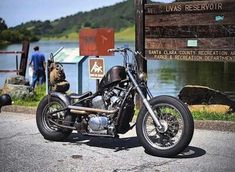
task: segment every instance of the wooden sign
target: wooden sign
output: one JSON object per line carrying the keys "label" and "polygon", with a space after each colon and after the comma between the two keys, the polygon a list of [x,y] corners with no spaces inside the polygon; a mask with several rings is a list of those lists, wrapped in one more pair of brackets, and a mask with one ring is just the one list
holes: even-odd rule
{"label": "wooden sign", "polygon": [[90,58],[89,61],[89,75],[91,79],[101,79],[104,75],[105,74],[104,59],[100,58]]}
{"label": "wooden sign", "polygon": [[96,29],[84,28],[86,29],[82,29],[79,34],[80,53],[81,56],[109,56],[113,55],[113,53],[106,51],[109,49],[113,49],[114,47],[114,33],[113,29],[103,28]]}
{"label": "wooden sign", "polygon": [[218,61],[235,62],[235,1],[229,0],[213,0],[209,1],[200,1],[182,2],[166,4],[145,4],[145,54],[148,59],[163,59],[182,60],[205,61]]}

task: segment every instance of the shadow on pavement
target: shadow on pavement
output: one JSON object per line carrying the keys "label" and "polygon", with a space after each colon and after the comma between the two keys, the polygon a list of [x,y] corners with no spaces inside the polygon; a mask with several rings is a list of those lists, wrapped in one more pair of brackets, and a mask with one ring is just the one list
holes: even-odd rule
{"label": "shadow on pavement", "polygon": [[[89,146],[96,147],[112,149],[114,149],[115,152],[123,150],[128,150],[131,148],[140,147],[142,146],[139,142],[137,137],[119,138],[114,138],[96,137],[86,136],[79,134],[72,133],[64,142],[67,142],[69,146],[70,145],[80,145],[84,144]],[[202,156],[206,154],[206,151],[203,149],[197,147],[189,146],[184,150],[184,151],[175,157],[172,158],[180,158],[178,159],[187,158],[196,158]],[[150,153],[145,152],[148,154]]]}
{"label": "shadow on pavement", "polygon": [[[174,157],[162,157],[165,158],[180,159],[195,158],[200,157],[206,154],[206,151],[203,149],[197,147],[189,146],[183,151],[183,152]],[[149,154],[146,150],[145,152],[150,155],[152,154],[150,152]],[[152,156],[154,156],[153,154]]]}
{"label": "shadow on pavement", "polygon": [[113,149],[117,152],[118,151],[124,150],[128,150],[131,148],[139,147],[141,146],[139,142],[137,137],[119,138],[112,138],[98,137],[84,136],[79,134],[75,134],[73,133],[64,141],[66,142],[70,142],[67,144],[81,145],[83,144],[94,147],[99,147],[104,148]]}
{"label": "shadow on pavement", "polygon": [[183,151],[183,152],[175,157],[176,158],[195,158],[200,157],[206,154],[206,151],[203,149],[197,147],[189,146]]}

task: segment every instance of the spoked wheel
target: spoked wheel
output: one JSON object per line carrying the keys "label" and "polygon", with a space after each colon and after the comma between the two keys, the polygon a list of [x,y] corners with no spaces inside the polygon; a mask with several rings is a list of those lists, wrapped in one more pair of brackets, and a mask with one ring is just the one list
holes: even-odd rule
{"label": "spoked wheel", "polygon": [[[65,108],[66,106],[59,98],[55,97],[51,97],[49,102],[47,95],[40,103],[37,110],[36,119],[37,125],[40,132],[44,137],[46,139],[51,140],[60,141],[66,138],[71,134],[72,130],[73,129],[70,129],[59,127],[59,125],[73,126],[75,120],[71,114],[65,110],[66,111],[60,111],[60,110]],[[59,111],[59,112],[52,114],[50,113],[58,111]]]}
{"label": "spoked wheel", "polygon": [[164,129],[159,130],[156,126],[151,116],[148,112],[146,108],[144,108],[141,110],[137,119],[137,125],[136,127],[138,136],[140,141],[148,153],[158,156],[171,157],[176,155],[181,152],[187,147],[191,140],[193,135],[194,127],[193,119],[191,114],[187,107],[184,103],[173,97],[167,96],[159,96],[161,97],[156,97],[151,100],[150,104],[158,119],[162,125]]}

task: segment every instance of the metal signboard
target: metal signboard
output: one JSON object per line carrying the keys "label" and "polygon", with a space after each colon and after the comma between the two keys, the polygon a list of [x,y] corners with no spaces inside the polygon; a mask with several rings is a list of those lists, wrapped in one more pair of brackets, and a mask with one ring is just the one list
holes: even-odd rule
{"label": "metal signboard", "polygon": [[105,72],[105,70],[104,59],[102,58],[89,58],[89,75],[91,79],[100,79],[104,76]]}
{"label": "metal signboard", "polygon": [[63,48],[59,53],[54,56],[54,61],[64,63],[79,63],[83,58],[83,56],[80,56],[79,52],[79,48]]}
{"label": "metal signboard", "polygon": [[80,30],[79,37],[80,51],[80,55],[85,56],[110,56],[114,53],[106,51],[109,49],[113,49],[114,47],[114,33],[113,29],[106,28],[102,28],[94,29],[87,28]]}
{"label": "metal signboard", "polygon": [[199,1],[181,2],[165,4],[145,4],[145,54],[148,59],[172,60],[208,61],[235,62],[235,1],[229,0],[208,0],[206,1]]}

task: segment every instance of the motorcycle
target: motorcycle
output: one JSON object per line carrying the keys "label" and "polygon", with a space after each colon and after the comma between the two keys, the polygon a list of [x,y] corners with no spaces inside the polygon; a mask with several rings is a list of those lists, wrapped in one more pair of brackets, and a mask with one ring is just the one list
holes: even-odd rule
{"label": "motorcycle", "polygon": [[[128,48],[109,49],[109,51],[115,53],[121,53],[124,58],[124,66],[113,66],[105,75],[99,83],[97,92],[93,93],[89,91],[80,95],[76,94],[69,95],[64,93],[52,91],[42,99],[38,106],[36,116],[37,127],[46,140],[60,141],[66,139],[74,129],[83,135],[118,138],[118,134],[124,134],[136,126],[136,130],[137,136],[141,144],[145,149],[149,153],[156,156],[169,157],[175,156],[183,151],[189,144],[192,138],[194,130],[194,122],[191,114],[186,104],[174,97],[165,95],[153,97],[146,83],[146,77],[143,73],[139,72],[137,60],[136,59],[137,55],[141,56],[141,53],[135,52]],[[141,99],[143,105],[139,112],[135,123],[131,126],[131,122],[135,114],[135,96],[137,93]]]}

